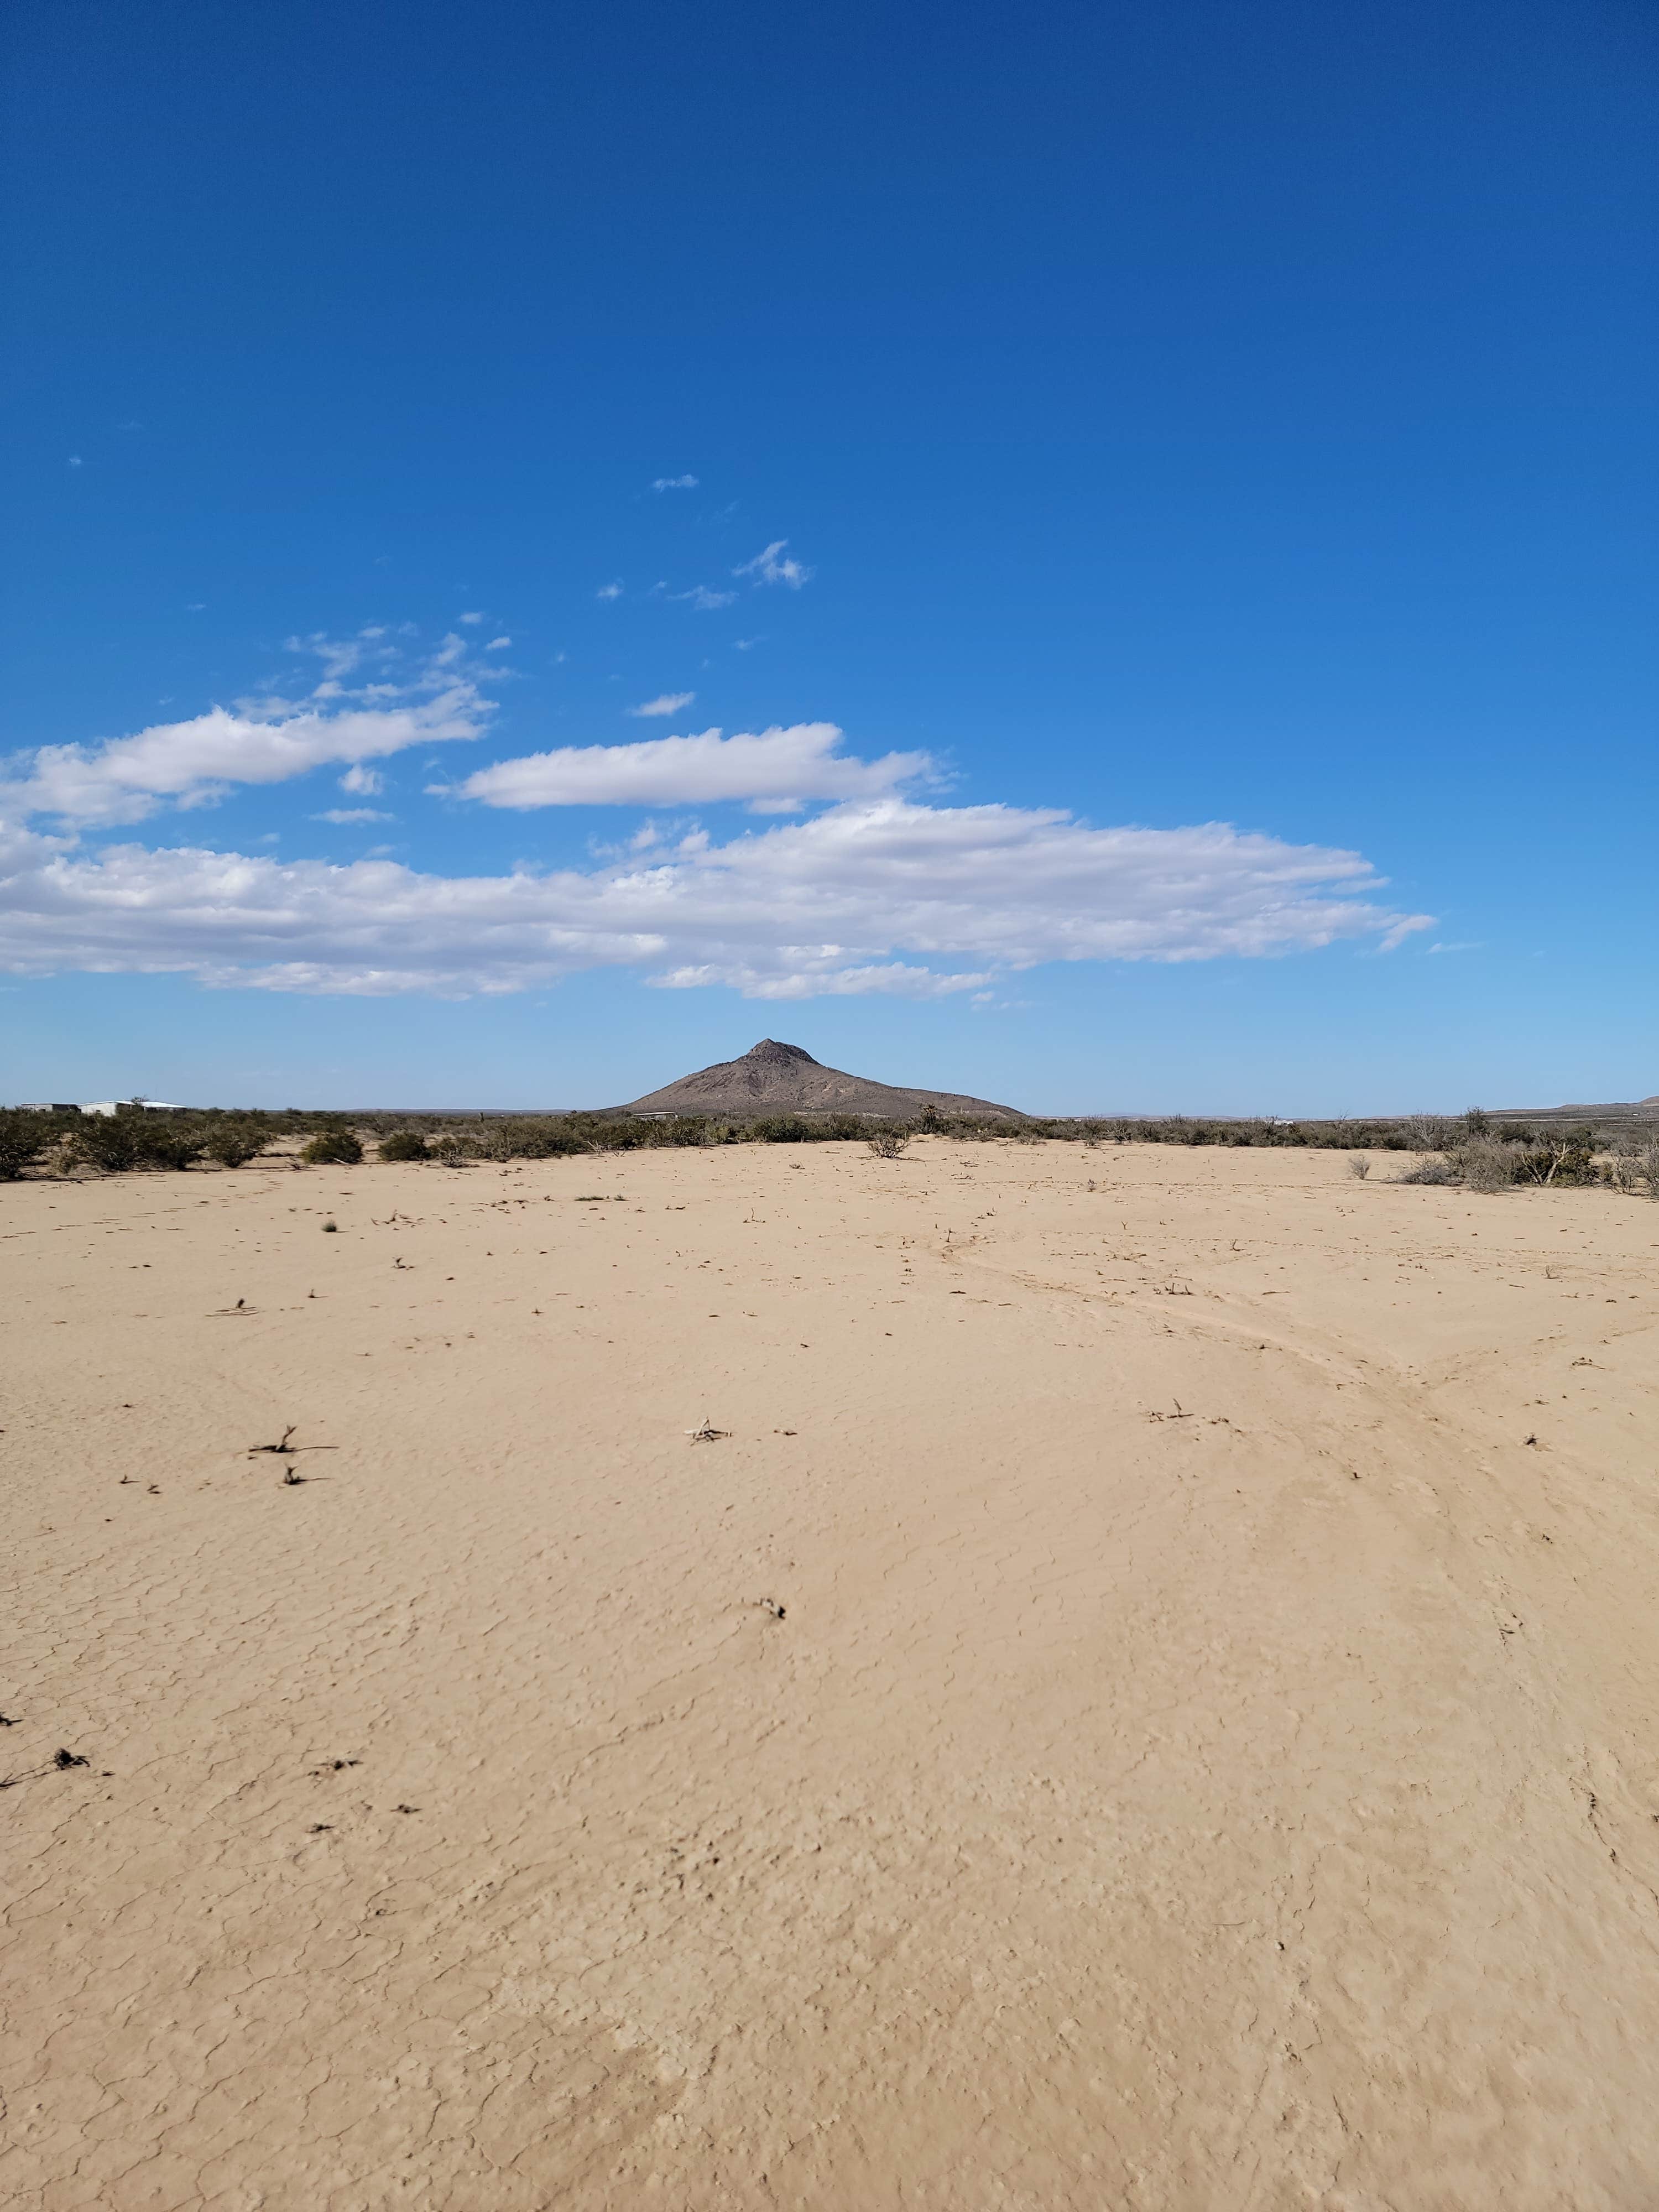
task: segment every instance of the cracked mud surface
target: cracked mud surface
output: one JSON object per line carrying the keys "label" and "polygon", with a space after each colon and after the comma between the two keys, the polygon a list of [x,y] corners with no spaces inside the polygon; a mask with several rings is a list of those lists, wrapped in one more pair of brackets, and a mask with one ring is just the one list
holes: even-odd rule
{"label": "cracked mud surface", "polygon": [[[854,1146],[755,1147],[495,1169],[271,1170],[0,1187],[5,1369],[0,1471],[12,1588],[0,1632],[0,1818],[6,1825],[0,2203],[129,2212],[535,2212],[605,2207],[1132,2212],[1635,2212],[1659,2196],[1659,1207],[1601,1194],[1528,1190],[1491,1200],[1347,1179],[1341,1156],[927,1142],[890,1164]],[[295,1455],[249,1457],[293,1424]]]}

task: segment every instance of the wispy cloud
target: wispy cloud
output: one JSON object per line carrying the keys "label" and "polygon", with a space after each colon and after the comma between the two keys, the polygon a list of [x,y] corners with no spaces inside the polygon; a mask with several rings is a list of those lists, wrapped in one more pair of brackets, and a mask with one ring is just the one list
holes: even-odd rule
{"label": "wispy cloud", "polygon": [[71,969],[193,974],[207,983],[303,993],[460,994],[516,991],[592,968],[629,968],[664,988],[723,985],[763,1000],[877,994],[922,1000],[986,989],[1000,975],[1052,961],[1184,961],[1275,956],[1429,924],[1375,902],[1379,880],[1357,853],[1286,843],[1217,823],[1169,830],[1091,827],[1059,811],[1005,807],[935,808],[892,798],[843,805],[814,819],[716,842],[702,831],[589,867],[466,878],[422,874],[385,858],[348,864],[128,845],[78,858],[66,839],[0,827],[0,908],[7,969],[22,975]]}
{"label": "wispy cloud", "polygon": [[896,753],[869,763],[839,751],[842,733],[834,723],[819,722],[723,737],[720,730],[616,746],[574,747],[507,761],[471,775],[459,788],[459,795],[494,806],[524,810],[572,805],[676,805],[741,802],[759,811],[795,811],[811,799],[842,801],[884,794],[933,774],[933,763],[925,752]]}
{"label": "wispy cloud", "polygon": [[472,611],[461,613],[458,619],[462,624],[476,626],[483,624],[487,619],[485,613],[480,611]]}
{"label": "wispy cloud", "polygon": [[632,716],[637,718],[654,718],[670,716],[694,702],[696,694],[688,691],[661,694],[651,700],[625,710]]}
{"label": "wispy cloud", "polygon": [[392,815],[373,808],[331,809],[313,815],[310,818],[338,826],[391,820],[395,818]]}
{"label": "wispy cloud", "polygon": [[0,811],[20,817],[45,814],[86,823],[125,823],[142,820],[165,805],[191,807],[212,803],[236,786],[277,784],[331,763],[360,763],[417,744],[479,738],[495,708],[480,690],[481,674],[465,663],[462,640],[453,633],[411,666],[380,624],[342,641],[321,635],[289,641],[289,649],[320,660],[324,675],[301,700],[274,696],[246,701],[100,744],[47,745],[15,757],[0,779]]}
{"label": "wispy cloud", "polygon": [[340,789],[362,796],[376,796],[384,788],[385,778],[381,771],[359,764],[349,769],[339,780]]}
{"label": "wispy cloud", "polygon": [[598,588],[595,598],[603,602],[614,601],[622,598],[624,587],[622,580],[615,580]]}
{"label": "wispy cloud", "polygon": [[483,648],[486,652],[497,652],[509,648],[513,642],[511,636],[507,635],[501,635],[489,641]]}
{"label": "wispy cloud", "polygon": [[689,605],[700,611],[715,611],[733,604],[738,595],[734,592],[714,591],[701,584],[686,591],[668,595],[672,601]]}
{"label": "wispy cloud", "polygon": [[697,477],[690,473],[672,477],[662,477],[653,480],[652,488],[654,492],[660,493],[671,490],[693,489],[698,487],[699,480]]}
{"label": "wispy cloud", "polygon": [[815,574],[815,570],[792,557],[783,558],[788,540],[774,541],[756,556],[731,571],[735,577],[752,577],[757,585],[782,585],[797,591]]}

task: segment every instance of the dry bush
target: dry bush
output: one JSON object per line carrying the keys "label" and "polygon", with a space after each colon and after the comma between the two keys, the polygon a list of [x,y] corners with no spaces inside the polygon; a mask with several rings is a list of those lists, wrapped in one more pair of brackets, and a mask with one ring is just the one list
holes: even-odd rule
{"label": "dry bush", "polygon": [[1647,1136],[1628,1136],[1620,1142],[1609,1165],[1609,1178],[1619,1190],[1632,1194],[1644,1191],[1650,1200],[1659,1200],[1659,1133]]}
{"label": "dry bush", "polygon": [[1364,1180],[1369,1176],[1371,1164],[1368,1158],[1350,1154],[1347,1162],[1348,1173],[1356,1179]]}
{"label": "dry bush", "polygon": [[1602,1181],[1595,1161],[1596,1144],[1593,1130],[1585,1127],[1522,1144],[1513,1148],[1514,1176],[1516,1182],[1560,1187],[1591,1187]]}
{"label": "dry bush", "polygon": [[1461,1179],[1456,1170],[1449,1160],[1443,1156],[1432,1155],[1419,1160],[1416,1165],[1400,1173],[1392,1180],[1400,1185],[1455,1186]]}
{"label": "dry bush", "polygon": [[1514,1150],[1483,1134],[1471,1134],[1455,1154],[1453,1162],[1460,1170],[1464,1188],[1478,1192],[1492,1193],[1510,1188],[1515,1181],[1516,1165]]}
{"label": "dry bush", "polygon": [[1412,1149],[1425,1153],[1443,1152],[1451,1146],[1459,1132],[1459,1126],[1451,1117],[1432,1115],[1418,1115],[1406,1118],[1404,1131]]}
{"label": "dry bush", "polygon": [[869,1149],[877,1158],[887,1159],[897,1158],[903,1153],[909,1141],[909,1133],[899,1131],[880,1131],[866,1139]]}

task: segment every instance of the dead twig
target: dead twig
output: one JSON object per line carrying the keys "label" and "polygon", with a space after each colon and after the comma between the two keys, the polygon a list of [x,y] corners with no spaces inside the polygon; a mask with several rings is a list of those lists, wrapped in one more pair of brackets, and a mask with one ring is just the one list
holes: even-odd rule
{"label": "dead twig", "polygon": [[247,1448],[247,1456],[266,1454],[290,1456],[301,1451],[313,1451],[338,1449],[331,1444],[293,1445],[290,1441],[297,1428],[297,1424],[290,1424],[285,1428],[280,1439],[276,1443],[265,1443]]}

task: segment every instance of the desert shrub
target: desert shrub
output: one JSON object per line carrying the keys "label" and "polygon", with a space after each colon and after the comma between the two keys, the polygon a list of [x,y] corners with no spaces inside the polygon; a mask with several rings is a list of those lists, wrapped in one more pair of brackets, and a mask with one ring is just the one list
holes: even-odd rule
{"label": "desert shrub", "polygon": [[1595,1158],[1596,1147],[1593,1131],[1584,1128],[1515,1147],[1512,1153],[1514,1180],[1521,1183],[1588,1187],[1600,1182]]}
{"label": "desert shrub", "polygon": [[513,1157],[532,1159],[567,1157],[592,1151],[593,1146],[579,1134],[554,1121],[511,1124],[509,1133]]}
{"label": "desert shrub", "polygon": [[1415,1165],[1402,1171],[1392,1180],[1398,1183],[1409,1185],[1455,1186],[1462,1180],[1459,1174],[1445,1157],[1431,1156],[1419,1160]]}
{"label": "desert shrub", "polygon": [[307,1164],[359,1164],[363,1159],[363,1148],[360,1139],[349,1129],[336,1128],[319,1131],[300,1152],[300,1158]]}
{"label": "desert shrub", "polygon": [[1353,1178],[1363,1180],[1368,1177],[1370,1170],[1370,1158],[1350,1153],[1347,1161],[1348,1172]]}
{"label": "desert shrub", "polygon": [[391,1164],[427,1160],[428,1157],[427,1143],[416,1131],[404,1130],[392,1133],[381,1139],[377,1149],[380,1161]]}
{"label": "desert shrub", "polygon": [[429,1155],[447,1166],[454,1167],[463,1165],[477,1155],[476,1140],[464,1131],[447,1127],[432,1141]]}
{"label": "desert shrub", "polygon": [[226,1169],[238,1169],[247,1164],[264,1150],[267,1139],[263,1129],[252,1123],[238,1121],[228,1121],[214,1124],[208,1131],[204,1140],[204,1155]]}
{"label": "desert shrub", "polygon": [[1412,1149],[1425,1153],[1443,1152],[1451,1142],[1455,1125],[1449,1117],[1432,1115],[1416,1115],[1407,1118],[1404,1125],[1404,1133]]}
{"label": "desert shrub", "polygon": [[757,1120],[751,1127],[756,1141],[768,1143],[798,1143],[813,1140],[816,1133],[809,1123],[799,1115],[786,1115]]}
{"label": "desert shrub", "polygon": [[475,1156],[479,1158],[503,1164],[522,1156],[518,1133],[513,1126],[503,1122],[483,1123],[470,1133]]}
{"label": "desert shrub", "polygon": [[108,1173],[130,1170],[138,1164],[140,1131],[136,1115],[117,1115],[112,1116],[88,1115],[70,1133],[66,1149],[76,1161]]}
{"label": "desert shrub", "polygon": [[897,1158],[902,1154],[909,1141],[909,1132],[898,1130],[881,1130],[869,1136],[866,1141],[871,1152],[878,1158],[887,1159]]}
{"label": "desert shrub", "polygon": [[50,1115],[10,1109],[0,1112],[0,1181],[17,1180],[27,1168],[41,1157],[50,1141],[58,1135],[58,1126]]}
{"label": "desert shrub", "polygon": [[1473,1131],[1452,1157],[1466,1190],[1491,1193],[1509,1188],[1515,1180],[1516,1165],[1514,1149],[1499,1143],[1480,1131]]}
{"label": "desert shrub", "polygon": [[1659,1133],[1650,1135],[1627,1135],[1620,1141],[1609,1165],[1608,1177],[1616,1188],[1632,1194],[1644,1192],[1649,1198],[1659,1201]]}
{"label": "desert shrub", "polygon": [[205,1147],[204,1134],[190,1125],[153,1117],[148,1113],[137,1119],[135,1164],[149,1169],[175,1171],[181,1170],[203,1157]]}

